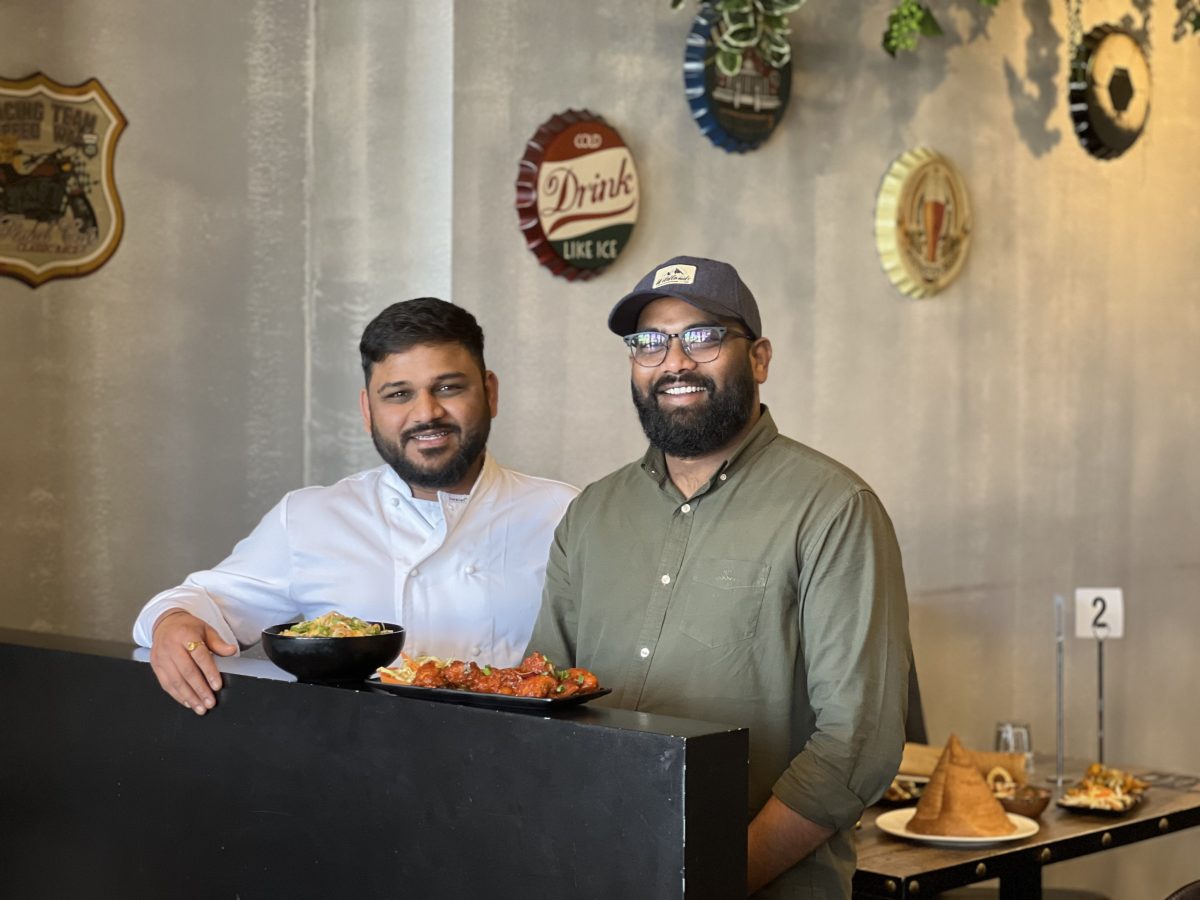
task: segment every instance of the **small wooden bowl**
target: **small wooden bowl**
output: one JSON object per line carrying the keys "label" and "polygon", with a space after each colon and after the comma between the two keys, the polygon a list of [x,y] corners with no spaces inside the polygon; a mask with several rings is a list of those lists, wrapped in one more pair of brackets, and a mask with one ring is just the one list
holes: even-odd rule
{"label": "small wooden bowl", "polygon": [[1051,791],[1044,788],[1037,788],[1027,785],[1017,788],[1014,796],[998,798],[1004,809],[1008,812],[1034,819],[1038,818],[1046,808],[1051,798]]}

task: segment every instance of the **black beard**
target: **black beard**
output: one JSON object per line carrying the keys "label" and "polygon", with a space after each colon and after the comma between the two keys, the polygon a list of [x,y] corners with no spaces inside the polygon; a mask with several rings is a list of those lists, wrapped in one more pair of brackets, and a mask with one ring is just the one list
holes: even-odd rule
{"label": "black beard", "polygon": [[[663,376],[652,385],[647,395],[641,394],[636,384],[631,382],[632,396],[643,429],[651,445],[668,455],[684,459],[700,457],[724,447],[745,427],[753,412],[755,385],[747,365],[730,374],[724,388],[719,391],[711,378],[695,375],[689,377]],[[659,389],[674,385],[693,385],[707,389],[708,402],[693,408],[664,411],[658,400]]]}
{"label": "black beard", "polygon": [[[465,432],[453,425],[424,425],[404,432],[399,444],[386,438],[377,431],[372,421],[371,433],[374,445],[382,458],[408,486],[434,491],[455,486],[462,480],[484,451],[490,431],[490,418],[485,418],[479,427]],[[422,468],[405,457],[403,453],[403,445],[412,435],[424,432],[447,430],[460,434],[460,445],[458,451],[438,469]]]}

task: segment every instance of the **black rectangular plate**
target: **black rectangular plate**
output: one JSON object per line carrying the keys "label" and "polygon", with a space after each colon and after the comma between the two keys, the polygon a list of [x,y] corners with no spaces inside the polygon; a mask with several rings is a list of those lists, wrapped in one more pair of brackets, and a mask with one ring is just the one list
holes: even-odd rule
{"label": "black rectangular plate", "polygon": [[508,710],[543,712],[582,704],[611,693],[611,687],[585,693],[577,693],[564,698],[539,698],[475,692],[443,688],[434,688],[382,682],[377,676],[371,676],[366,682],[372,688],[401,696],[433,701]]}
{"label": "black rectangular plate", "polygon": [[1114,810],[1094,807],[1070,805],[1062,803],[1056,798],[1055,803],[1056,807],[1070,813],[1084,815],[1092,815],[1113,818],[1117,818],[1128,815],[1140,805],[1142,799],[1138,796],[1133,805],[1126,809],[1120,810]]}

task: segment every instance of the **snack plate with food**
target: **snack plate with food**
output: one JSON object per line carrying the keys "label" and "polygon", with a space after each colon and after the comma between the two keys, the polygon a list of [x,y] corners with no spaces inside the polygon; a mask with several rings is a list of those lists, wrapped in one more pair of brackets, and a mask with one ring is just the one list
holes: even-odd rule
{"label": "snack plate with food", "polygon": [[882,796],[878,802],[879,805],[897,807],[909,805],[917,802],[929,780],[929,776],[903,775],[897,775]]}
{"label": "snack plate with food", "polygon": [[611,693],[611,688],[602,688],[594,674],[583,668],[557,668],[541,654],[534,652],[517,667],[503,668],[456,660],[443,660],[433,657],[412,658],[402,653],[400,665],[380,668],[367,681],[374,688],[402,696],[466,705],[515,710],[543,710],[581,704]]}
{"label": "snack plate with food", "polygon": [[1025,839],[1037,833],[1039,828],[1038,822],[1026,817],[1010,813],[1006,814],[1008,819],[1016,827],[1012,833],[1001,835],[963,836],[924,834],[911,831],[906,826],[916,813],[915,807],[891,810],[876,817],[876,824],[882,831],[893,836],[924,843],[946,846],[971,846],[1014,841]]}
{"label": "snack plate with food", "polygon": [[1093,763],[1079,782],[1066,790],[1056,803],[1060,808],[1072,812],[1113,816],[1123,815],[1131,810],[1141,802],[1142,794],[1149,784],[1122,770],[1105,767],[1099,763]]}
{"label": "snack plate with food", "polygon": [[1020,815],[1036,820],[1046,808],[1052,795],[1048,789],[1035,786],[1029,783],[1019,784],[1008,770],[1000,766],[994,766],[985,777],[987,785],[1006,812]]}

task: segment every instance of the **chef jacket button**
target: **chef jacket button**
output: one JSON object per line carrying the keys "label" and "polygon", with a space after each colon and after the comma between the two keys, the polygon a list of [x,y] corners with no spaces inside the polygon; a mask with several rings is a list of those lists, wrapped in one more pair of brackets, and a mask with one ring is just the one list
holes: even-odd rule
{"label": "chef jacket button", "polygon": [[409,573],[411,577],[417,577],[420,573],[419,568],[414,567]]}
{"label": "chef jacket button", "polygon": [[640,649],[639,654],[643,659],[648,657],[650,654],[650,650],[647,646]]}
{"label": "chef jacket button", "polygon": [[477,570],[474,565],[468,565],[464,568],[464,572],[468,575],[474,574]]}
{"label": "chef jacket button", "polygon": [[668,585],[671,581],[671,577],[668,573],[661,576],[661,584]]}
{"label": "chef jacket button", "polygon": [[471,652],[473,656],[478,656],[481,652],[481,648],[480,646],[473,647]]}
{"label": "chef jacket button", "polygon": [[690,503],[685,503],[680,507],[681,512],[685,513],[689,513],[692,508]]}
{"label": "chef jacket button", "polygon": [[391,499],[391,506],[398,507],[400,504],[400,500],[397,496]]}

